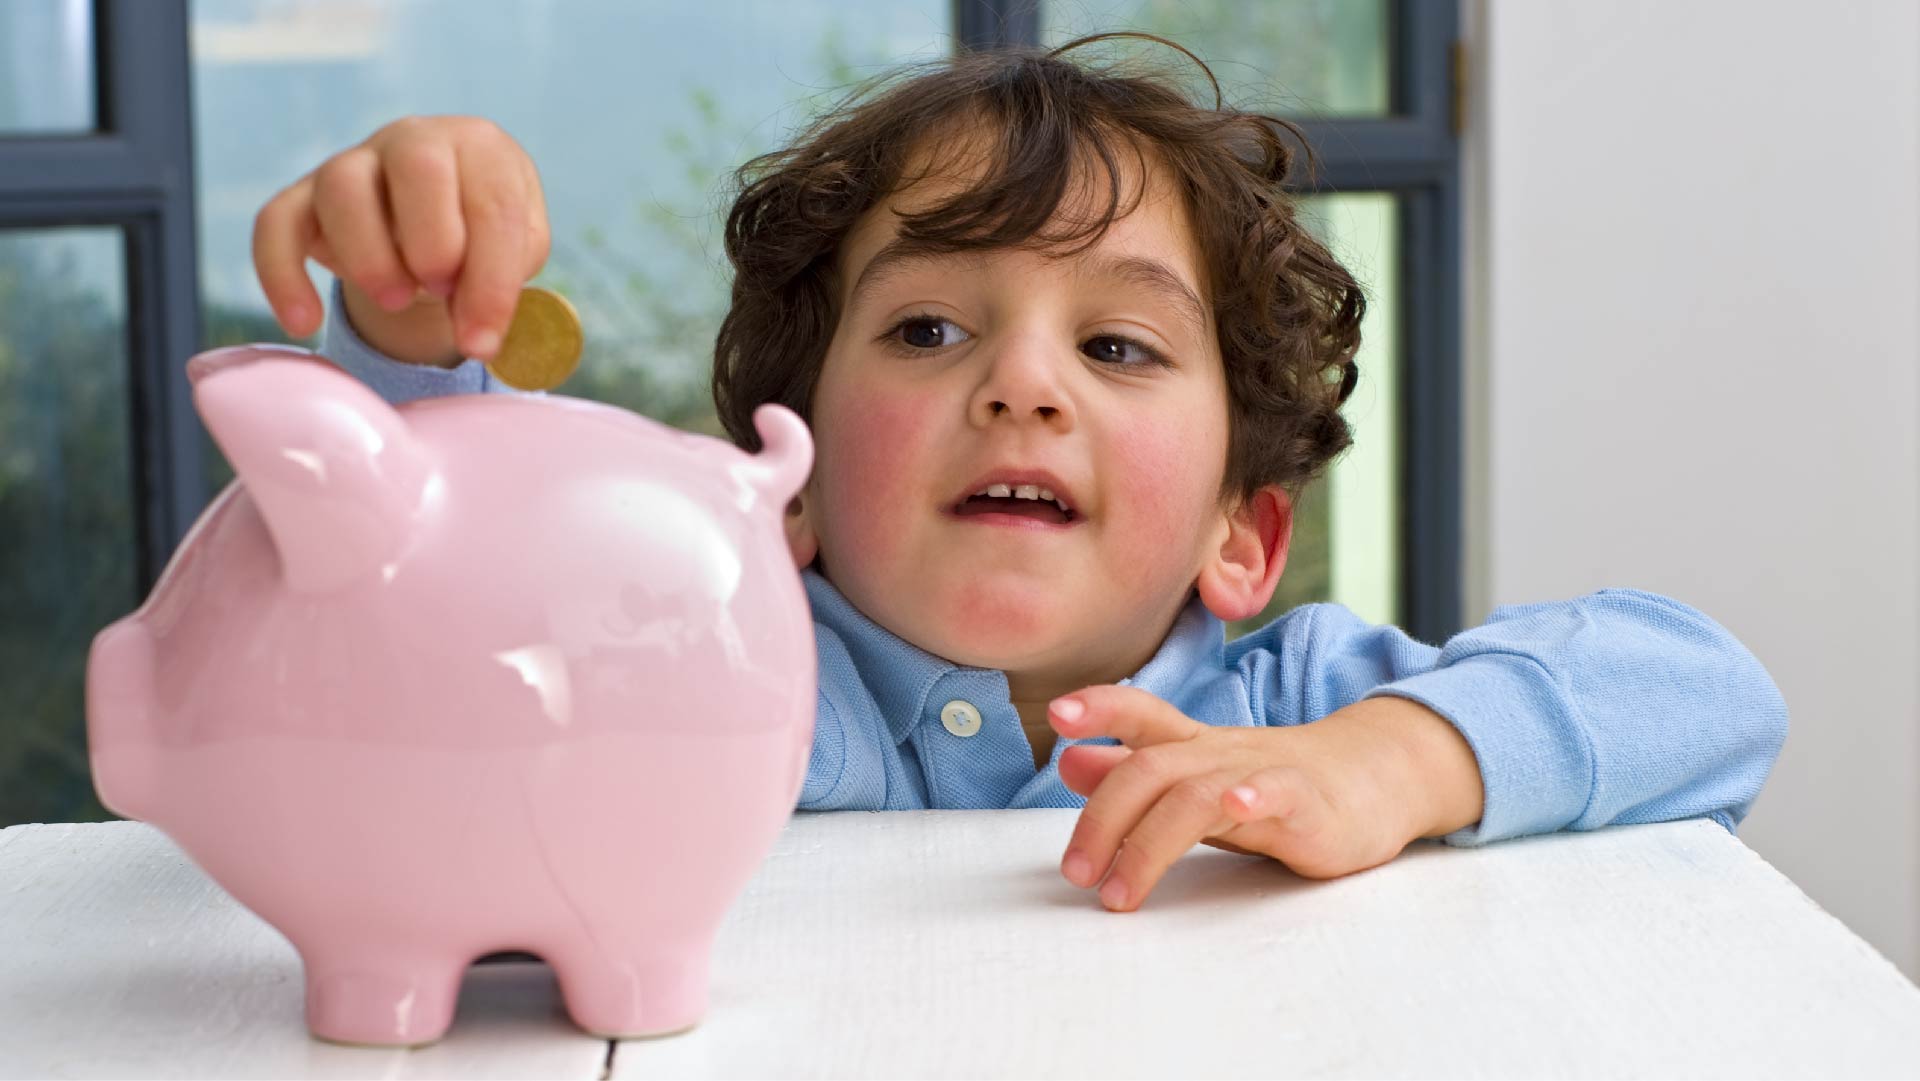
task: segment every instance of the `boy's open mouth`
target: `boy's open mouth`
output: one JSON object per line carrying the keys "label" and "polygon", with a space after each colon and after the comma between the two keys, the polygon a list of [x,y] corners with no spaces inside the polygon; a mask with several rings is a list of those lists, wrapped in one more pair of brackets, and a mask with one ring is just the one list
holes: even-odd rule
{"label": "boy's open mouth", "polygon": [[960,518],[991,514],[1005,514],[1057,525],[1071,524],[1079,517],[1069,504],[1049,488],[1031,484],[1022,485],[992,484],[965,498],[952,508],[952,513]]}

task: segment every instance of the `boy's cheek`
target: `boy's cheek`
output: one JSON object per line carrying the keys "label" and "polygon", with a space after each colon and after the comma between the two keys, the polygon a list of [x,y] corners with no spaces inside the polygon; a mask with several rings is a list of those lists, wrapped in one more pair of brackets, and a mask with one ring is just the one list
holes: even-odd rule
{"label": "boy's cheek", "polygon": [[1196,525],[1196,517],[1212,506],[1222,474],[1203,465],[1216,459],[1224,462],[1224,445],[1180,426],[1141,421],[1117,430],[1103,472],[1102,487],[1109,496],[1124,499],[1130,547],[1146,552],[1171,553],[1186,543]]}
{"label": "boy's cheek", "polygon": [[882,558],[899,543],[911,513],[934,510],[937,499],[926,471],[932,468],[922,445],[928,428],[920,402],[895,396],[851,395],[822,417],[819,428],[822,505],[816,528],[841,560]]}

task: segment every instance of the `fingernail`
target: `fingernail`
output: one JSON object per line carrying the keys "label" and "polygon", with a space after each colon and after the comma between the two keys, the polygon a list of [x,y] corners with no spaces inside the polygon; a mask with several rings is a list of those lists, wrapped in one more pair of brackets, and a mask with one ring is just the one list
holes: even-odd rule
{"label": "fingernail", "polygon": [[1114,909],[1123,908],[1128,901],[1128,890],[1125,883],[1117,877],[1109,877],[1108,882],[1099,890],[1099,896],[1102,902],[1109,908]]}
{"label": "fingernail", "polygon": [[286,307],[284,313],[284,324],[289,327],[303,327],[307,325],[312,316],[311,310],[303,303],[293,303]]}
{"label": "fingernail", "polygon": [[434,295],[442,299],[449,297],[453,291],[452,281],[444,280],[435,280],[425,283],[425,288]]}
{"label": "fingernail", "polygon": [[491,357],[500,344],[500,336],[495,331],[482,329],[470,333],[467,338],[467,355],[471,357]]}
{"label": "fingernail", "polygon": [[1250,786],[1240,785],[1231,789],[1231,793],[1244,805],[1250,808],[1256,804],[1258,799],[1258,792]]}
{"label": "fingernail", "polygon": [[1075,885],[1083,887],[1092,885],[1093,869],[1090,858],[1078,850],[1070,850],[1063,861],[1062,869],[1064,876]]}
{"label": "fingernail", "polygon": [[1085,705],[1081,701],[1071,698],[1061,698],[1053,701],[1050,705],[1050,709],[1055,716],[1066,722],[1072,722],[1078,720],[1085,712]]}
{"label": "fingernail", "polygon": [[378,295],[377,300],[381,307],[390,312],[398,312],[411,304],[415,294],[415,290],[402,286],[396,286],[383,290]]}

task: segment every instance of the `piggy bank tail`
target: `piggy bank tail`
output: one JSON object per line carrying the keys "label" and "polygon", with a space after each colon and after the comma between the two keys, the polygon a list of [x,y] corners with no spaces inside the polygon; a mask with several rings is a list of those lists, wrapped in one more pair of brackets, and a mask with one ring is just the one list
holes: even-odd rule
{"label": "piggy bank tail", "polygon": [[753,415],[754,424],[762,442],[761,452],[736,466],[735,472],[750,488],[759,493],[778,510],[782,510],[804,485],[813,464],[814,447],[807,425],[791,409],[773,403],[758,406]]}
{"label": "piggy bank tail", "polygon": [[155,694],[152,639],[143,625],[131,617],[111,624],[96,636],[90,650],[85,679],[85,711],[90,764],[96,792],[104,806],[127,819],[148,820],[157,802],[154,786],[159,765],[150,710]]}

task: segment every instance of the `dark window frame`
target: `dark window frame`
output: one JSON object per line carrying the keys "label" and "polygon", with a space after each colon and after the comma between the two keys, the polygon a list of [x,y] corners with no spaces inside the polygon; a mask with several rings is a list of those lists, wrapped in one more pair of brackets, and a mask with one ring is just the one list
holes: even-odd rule
{"label": "dark window frame", "polygon": [[[1398,543],[1401,567],[1400,626],[1416,638],[1437,644],[1463,628],[1462,445],[1460,162],[1455,100],[1458,17],[1456,5],[1438,0],[1389,0],[1390,115],[1383,117],[1294,118],[1313,147],[1318,167],[1313,193],[1387,192],[1399,198],[1401,259],[1400,279],[1403,392],[1396,421],[1403,435],[1400,466],[1402,527]],[[1040,0],[955,0],[955,34],[964,48],[1040,45]]]}
{"label": "dark window frame", "polygon": [[0,229],[106,226],[119,228],[124,246],[130,441],[134,507],[137,604],[150,589],[168,557],[209,498],[202,472],[202,440],[185,373],[185,360],[198,349],[200,339],[195,224],[187,0],[93,0],[96,116],[93,132],[74,135],[0,135]]}

